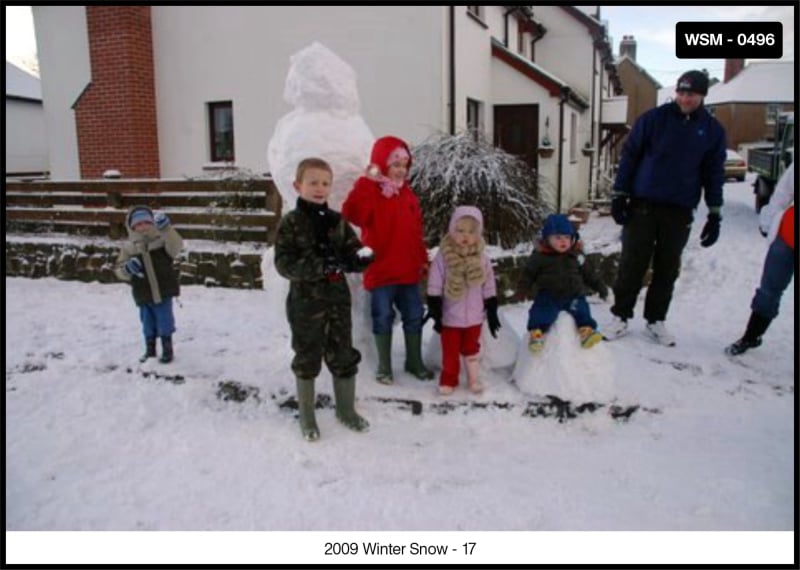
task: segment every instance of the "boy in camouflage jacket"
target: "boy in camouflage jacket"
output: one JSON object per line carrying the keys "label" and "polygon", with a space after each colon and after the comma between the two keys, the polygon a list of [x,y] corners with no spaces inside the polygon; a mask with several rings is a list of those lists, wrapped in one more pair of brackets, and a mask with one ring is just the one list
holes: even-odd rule
{"label": "boy in camouflage jacket", "polygon": [[284,216],[279,225],[275,247],[275,263],[278,273],[291,281],[286,304],[287,315],[292,335],[292,347],[295,353],[291,366],[296,378],[300,427],[304,438],[309,441],[317,440],[320,434],[314,414],[315,398],[314,383],[324,360],[333,377],[336,417],[346,426],[357,431],[367,430],[369,423],[354,410],[355,378],[361,355],[353,346],[350,291],[343,273],[363,271],[372,260],[371,251],[363,247],[350,225],[336,212],[328,208],[327,199],[331,191],[332,169],[322,159],[310,158],[300,162],[297,169],[294,186],[299,195],[295,209]]}

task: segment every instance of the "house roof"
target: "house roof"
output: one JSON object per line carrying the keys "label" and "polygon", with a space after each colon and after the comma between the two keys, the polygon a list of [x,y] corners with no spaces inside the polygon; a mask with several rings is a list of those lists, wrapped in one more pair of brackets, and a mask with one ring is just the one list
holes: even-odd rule
{"label": "house roof", "polygon": [[6,98],[12,98],[42,102],[41,83],[40,79],[21,69],[8,61],[6,61]]}
{"label": "house roof", "polygon": [[573,6],[560,6],[562,9],[585,26],[591,33],[602,33],[604,30],[602,23],[593,16],[584,12],[581,10]]}
{"label": "house roof", "polygon": [[705,101],[706,105],[730,103],[793,103],[795,96],[794,61],[784,62],[762,61],[760,62],[751,62],[728,83],[719,83],[711,87]]}
{"label": "house roof", "polygon": [[565,81],[559,78],[531,61],[521,57],[507,48],[499,41],[492,36],[491,41],[492,54],[505,62],[548,90],[551,96],[559,97],[563,88],[569,88],[568,100],[572,102],[580,108],[585,109],[589,107],[589,102],[588,98],[580,94]]}
{"label": "house roof", "polygon": [[648,73],[646,69],[644,68],[633,59],[626,54],[620,57],[615,61],[618,68],[623,62],[627,62],[630,64],[646,78],[654,85],[657,90],[662,87],[660,83]]}

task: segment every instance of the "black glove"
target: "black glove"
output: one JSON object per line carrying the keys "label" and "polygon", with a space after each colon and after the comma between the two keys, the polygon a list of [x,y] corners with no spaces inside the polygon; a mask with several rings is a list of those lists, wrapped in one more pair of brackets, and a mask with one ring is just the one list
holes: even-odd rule
{"label": "black glove", "polygon": [[360,256],[354,253],[345,260],[342,265],[343,265],[345,272],[362,272],[368,265],[374,261],[374,254],[362,255]]}
{"label": "black glove", "polygon": [[323,260],[323,274],[327,280],[332,282],[342,280],[344,277],[345,268],[340,260],[334,255],[328,255]]}
{"label": "black glove", "polygon": [[498,315],[498,303],[496,295],[495,297],[491,297],[484,300],[484,306],[486,310],[488,324],[491,335],[495,338],[497,338],[497,332],[501,327]]}
{"label": "black glove", "polygon": [[618,225],[625,225],[630,219],[630,198],[628,194],[624,193],[614,193],[611,203],[611,213],[613,218]]}
{"label": "black glove", "polygon": [[428,310],[423,320],[423,324],[431,318],[434,322],[433,329],[440,334],[442,326],[442,296],[428,296],[427,298],[427,304]]}
{"label": "black glove", "polygon": [[709,213],[701,234],[700,239],[701,246],[705,247],[709,247],[715,243],[719,237],[721,218],[720,214],[716,213]]}

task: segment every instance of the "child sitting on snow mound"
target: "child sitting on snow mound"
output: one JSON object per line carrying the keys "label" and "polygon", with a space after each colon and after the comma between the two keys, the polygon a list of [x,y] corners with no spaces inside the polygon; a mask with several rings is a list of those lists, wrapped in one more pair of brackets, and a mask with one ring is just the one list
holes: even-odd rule
{"label": "child sitting on snow mound", "polygon": [[484,251],[485,246],[482,236],[483,217],[479,209],[472,206],[458,206],[450,218],[448,230],[432,263],[427,286],[429,315],[434,321],[434,330],[440,332],[442,349],[442,369],[438,391],[444,395],[451,394],[458,385],[460,355],[464,355],[469,391],[480,394],[484,388],[478,377],[481,326],[486,315],[491,334],[494,338],[500,326],[494,273],[490,260]]}
{"label": "child sitting on snow mound", "polygon": [[374,251],[375,260],[364,273],[364,287],[370,294],[373,331],[379,359],[376,381],[390,385],[393,381],[391,361],[392,331],[395,306],[402,316],[406,350],[405,370],[421,380],[431,380],[434,374],[424,366],[421,354],[423,308],[420,285],[427,273],[429,264],[427,251],[423,238],[423,221],[418,199],[406,179],[411,165],[411,155],[408,145],[399,138],[388,136],[378,139],[373,146],[367,175],[359,177],[343,204],[341,213],[348,221],[361,228],[363,242]]}
{"label": "child sitting on snow mound", "polygon": [[529,311],[527,327],[529,334],[529,349],[535,353],[543,349],[546,333],[557,318],[560,311],[567,311],[575,319],[582,346],[589,349],[604,337],[597,331],[597,323],[592,317],[585,296],[591,289],[598,292],[602,300],[607,298],[608,290],[604,283],[589,271],[584,264],[581,245],[577,233],[566,216],[562,214],[552,214],[546,219],[542,229],[540,242],[528,260],[518,287],[518,294],[534,290],[534,302]]}
{"label": "child sitting on snow mound", "polygon": [[323,358],[332,375],[337,419],[354,431],[365,431],[370,424],[354,410],[356,374],[361,355],[352,342],[351,296],[344,272],[361,272],[372,260],[372,253],[362,246],[354,231],[339,213],[328,208],[327,201],[331,191],[332,170],[326,161],[316,158],[301,160],[297,168],[294,186],[299,195],[295,209],[283,216],[279,225],[275,246],[275,265],[279,274],[291,282],[285,308],[292,335],[292,347],[295,353],[291,366],[296,378],[299,419],[302,435],[308,441],[318,440],[320,434],[315,417],[315,380],[320,372]]}
{"label": "child sitting on snow mound", "polygon": [[159,362],[170,363],[174,357],[172,338],[175,328],[172,299],[180,295],[179,279],[172,262],[182,249],[182,238],[171,224],[168,216],[161,212],[155,215],[148,206],[133,206],[125,217],[129,239],[121,248],[116,264],[115,273],[119,279],[130,283],[133,297],[139,311],[146,348],[140,361],[144,362],[149,358],[156,356],[156,338],[161,337],[163,351]]}

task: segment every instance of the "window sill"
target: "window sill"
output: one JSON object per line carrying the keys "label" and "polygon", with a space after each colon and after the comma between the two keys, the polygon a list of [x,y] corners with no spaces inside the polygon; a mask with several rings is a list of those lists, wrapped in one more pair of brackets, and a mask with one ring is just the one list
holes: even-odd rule
{"label": "window sill", "polygon": [[202,170],[207,171],[232,170],[238,170],[238,168],[234,162],[211,162],[202,165]]}

